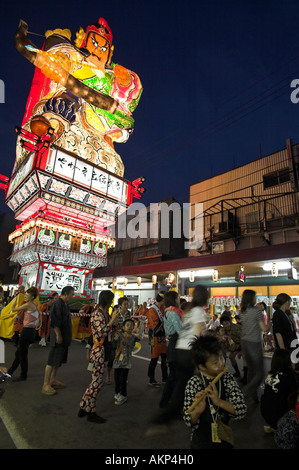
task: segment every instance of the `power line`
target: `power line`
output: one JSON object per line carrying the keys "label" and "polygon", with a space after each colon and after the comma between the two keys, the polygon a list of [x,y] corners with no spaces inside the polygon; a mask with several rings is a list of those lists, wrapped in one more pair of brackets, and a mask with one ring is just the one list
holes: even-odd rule
{"label": "power line", "polygon": [[[226,128],[242,119],[250,114],[255,111],[277,99],[285,94],[289,90],[284,90],[283,92],[271,99],[249,111],[242,114],[243,111],[239,112],[234,116],[228,119],[224,119],[218,123],[215,127],[207,131],[201,135],[197,134],[193,141],[188,140],[188,144],[185,144],[183,148],[179,150],[176,150],[175,154],[176,156],[181,153],[181,152],[195,143],[195,140],[200,141],[212,136],[216,133]],[[173,153],[169,154],[169,149],[164,150],[162,155],[156,155],[159,157],[159,161],[153,162],[148,165],[144,165],[146,166],[142,168],[150,168],[156,165],[161,163],[162,160],[166,160],[173,157]],[[270,94],[270,96],[285,87],[285,85],[278,90]],[[168,156],[164,157],[161,156],[167,152]],[[153,159],[152,155],[150,158]]]}
{"label": "power line", "polygon": [[[237,97],[246,93],[250,89],[259,84],[274,74],[277,71],[275,70],[263,78],[257,81],[252,85],[246,88],[242,91],[238,93],[231,98],[227,101],[219,105],[222,106],[228,102],[230,102]],[[279,84],[285,80],[295,76],[293,75],[299,71],[294,72],[278,82],[273,86],[267,89],[263,92],[255,97],[244,103],[238,106],[234,109],[228,113],[228,115],[233,113],[237,109],[246,105],[260,96],[269,91]],[[146,150],[148,152],[152,148],[156,147],[158,145],[162,142],[169,139],[177,134],[181,134],[183,130],[189,127],[189,124],[177,129],[171,134],[165,138],[158,141],[153,145]],[[194,132],[199,132],[207,127],[214,125],[214,123],[225,117],[225,115],[221,117],[204,126],[203,128],[193,131]],[[285,69],[286,65],[292,62],[298,58],[295,57],[287,62],[281,67],[278,68],[278,70]],[[143,150],[142,152],[134,155],[131,155],[131,159],[134,159],[146,151]],[[153,157],[153,155],[148,156],[150,157],[145,157],[141,162],[149,159]]]}
{"label": "power line", "polygon": [[[269,165],[264,168],[264,171],[268,170],[268,173],[269,171],[277,166],[277,162],[274,163]],[[190,193],[185,193],[175,197],[179,199],[184,198],[188,198],[189,200]],[[261,170],[256,170],[252,172],[247,174],[246,177],[248,178],[256,173],[259,173],[260,171]],[[213,191],[215,189],[221,188],[220,187],[225,185],[227,183],[222,183],[213,187]],[[197,192],[192,194],[192,196],[195,196],[205,191],[199,191]],[[261,184],[261,182],[253,184],[247,187],[255,186],[259,184]],[[235,178],[234,180],[230,180],[230,183],[232,183],[240,178]],[[194,183],[196,184],[200,184],[200,180],[198,183]],[[231,193],[227,193],[226,195],[229,194]],[[275,152],[273,153],[277,153],[279,152]],[[250,164],[251,162],[247,163]],[[265,158],[267,157],[262,157]],[[205,202],[207,201],[202,201]]]}
{"label": "power line", "polygon": [[[268,171],[269,174],[273,168],[274,169],[277,165],[277,162],[275,162],[263,168],[264,173],[265,172]],[[261,170],[259,169],[256,170],[246,174],[246,178],[248,178],[255,175],[256,174],[260,173]],[[227,184],[228,183],[222,183],[212,187],[214,188],[211,189],[217,189]],[[240,177],[236,177],[235,179],[230,179],[230,183],[234,183],[236,181],[240,179]],[[261,182],[257,182],[259,183],[255,183],[248,186],[248,188],[252,186],[254,187],[255,186],[259,184],[261,184]],[[194,196],[199,194],[202,192],[206,192],[204,191],[199,191],[191,194]],[[196,183],[194,184],[200,184],[200,182]],[[243,189],[245,188],[241,188],[240,191]],[[224,195],[231,194],[229,193],[228,193]],[[274,152],[274,153],[278,153],[279,151],[278,152]],[[263,157],[261,158],[265,158],[267,157]],[[249,162],[249,164],[251,163],[253,162]]]}

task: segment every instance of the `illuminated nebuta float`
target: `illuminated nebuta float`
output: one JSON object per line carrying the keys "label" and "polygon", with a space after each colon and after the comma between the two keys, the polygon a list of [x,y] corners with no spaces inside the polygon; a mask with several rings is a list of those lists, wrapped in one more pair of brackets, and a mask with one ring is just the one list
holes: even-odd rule
{"label": "illuminated nebuta float", "polygon": [[27,37],[27,24],[21,20],[15,39],[16,48],[35,65],[35,71],[22,125],[18,132],[16,159],[11,178],[6,184],[6,203],[14,211],[16,219],[22,222],[8,238],[14,243],[12,259],[22,265],[20,282],[37,286],[42,294],[60,290],[66,284],[74,285],[76,296],[90,296],[94,268],[106,265],[107,250],[116,244],[109,234],[109,229],[119,215],[125,211],[135,198],[140,198],[144,190],[141,186],[143,177],[131,182],[123,178],[124,170],[123,162],[114,148],[114,142],[121,143],[127,141],[134,128],[132,113],[138,104],[142,91],[141,83],[137,74],[112,62],[113,40],[111,29],[104,19],[100,18],[96,24],[87,27],[85,32],[81,27],[73,43],[70,30],[48,31],[41,51]]}

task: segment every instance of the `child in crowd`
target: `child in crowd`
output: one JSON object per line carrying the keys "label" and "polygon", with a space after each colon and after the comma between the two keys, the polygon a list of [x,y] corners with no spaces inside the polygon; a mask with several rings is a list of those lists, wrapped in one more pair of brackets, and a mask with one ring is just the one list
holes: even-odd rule
{"label": "child in crowd", "polygon": [[[216,384],[212,382],[225,368],[225,361],[221,344],[216,335],[212,333],[207,333],[196,338],[191,345],[191,349],[195,366],[197,366],[198,373],[190,378],[185,389],[184,412],[184,419],[187,425],[192,428],[191,439],[191,448],[196,449],[233,448],[233,440],[231,429],[227,425],[231,417],[235,419],[242,419],[245,415],[247,410],[242,392],[231,374],[225,372],[224,374]],[[203,394],[206,389],[207,394],[194,408],[190,414],[189,409],[195,400]]]}
{"label": "child in crowd", "polygon": [[115,386],[115,393],[114,397],[115,401],[115,405],[123,405],[127,400],[127,382],[129,371],[132,367],[131,360],[133,349],[138,339],[142,339],[144,334],[144,324],[141,320],[139,330],[135,327],[134,320],[130,319],[124,319],[122,331],[118,331],[119,335],[117,341],[115,356],[113,363]]}
{"label": "child in crowd", "polygon": [[280,449],[299,449],[299,390],[289,395],[289,406],[290,410],[284,414],[282,418],[278,422],[277,427],[277,431],[274,437],[275,442]]}
{"label": "child in crowd", "polygon": [[236,355],[241,356],[241,325],[232,323],[232,321],[230,317],[223,315],[220,320],[220,322],[223,328],[223,333],[222,338],[224,351],[228,356],[235,371],[234,377],[239,377],[240,373],[236,359]]}
{"label": "child in crowd", "polygon": [[276,430],[278,420],[289,410],[288,398],[290,394],[298,389],[298,382],[291,361],[290,352],[284,349],[277,349],[273,355],[271,363],[271,369],[266,377],[264,393],[261,398],[261,413],[267,424],[264,427],[265,432],[272,432]]}

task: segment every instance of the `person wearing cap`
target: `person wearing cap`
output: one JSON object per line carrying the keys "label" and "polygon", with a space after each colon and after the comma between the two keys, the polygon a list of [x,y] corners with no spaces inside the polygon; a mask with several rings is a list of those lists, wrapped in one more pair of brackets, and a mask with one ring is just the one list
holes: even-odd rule
{"label": "person wearing cap", "polygon": [[168,377],[168,373],[166,359],[167,350],[166,337],[163,325],[164,311],[164,292],[159,292],[156,298],[156,302],[151,307],[146,314],[147,318],[147,325],[149,332],[149,339],[151,347],[151,360],[148,368],[149,386],[156,387],[160,387],[160,383],[155,380],[155,370],[159,357],[161,357],[162,382],[166,383]]}

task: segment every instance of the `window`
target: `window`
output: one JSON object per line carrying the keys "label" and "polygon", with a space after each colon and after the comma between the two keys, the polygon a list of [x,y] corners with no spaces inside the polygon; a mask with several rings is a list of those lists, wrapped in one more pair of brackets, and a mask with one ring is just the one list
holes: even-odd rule
{"label": "window", "polygon": [[268,174],[267,175],[263,175],[263,179],[264,189],[266,189],[286,182],[290,181],[290,173],[289,168],[285,168]]}

